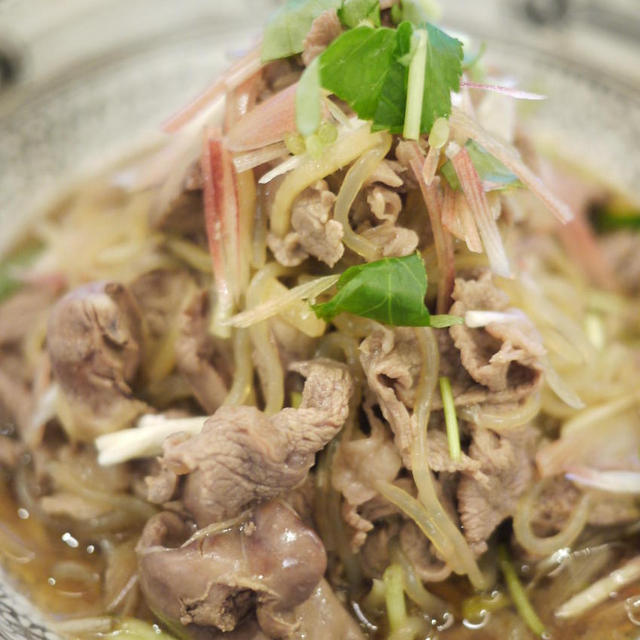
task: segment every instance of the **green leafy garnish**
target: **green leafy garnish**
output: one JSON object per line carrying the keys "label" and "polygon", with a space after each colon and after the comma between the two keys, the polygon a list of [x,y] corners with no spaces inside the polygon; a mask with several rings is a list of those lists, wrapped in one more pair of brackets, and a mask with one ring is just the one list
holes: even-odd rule
{"label": "green leafy garnish", "polygon": [[345,312],[375,320],[392,326],[430,326],[440,328],[462,323],[462,318],[446,315],[431,315],[425,305],[424,299],[427,291],[427,275],[423,261],[417,253],[401,258],[385,258],[377,261],[351,267],[344,272],[336,284],[337,292],[332,299],[324,303],[312,305],[313,310],[320,319],[330,320],[340,313]]}
{"label": "green leafy garnish", "polygon": [[310,136],[317,130],[320,124],[322,111],[321,106],[321,91],[318,58],[315,58],[305,70],[300,79],[298,87],[296,91],[296,125],[299,132],[302,136]]}
{"label": "green leafy garnish", "polygon": [[273,14],[265,29],[262,48],[262,62],[288,57],[302,52],[304,40],[311,27],[313,20],[326,10],[340,8],[343,0],[289,0],[286,4]]}
{"label": "green leafy garnish", "polygon": [[369,22],[373,27],[380,27],[380,5],[379,0],[344,0],[342,6],[337,13],[340,20],[343,25],[348,28],[353,28],[358,26],[363,22]]}
{"label": "green leafy garnish", "polygon": [[422,133],[428,133],[437,117],[449,117],[451,110],[451,91],[460,91],[461,63],[463,56],[463,44],[458,40],[451,37],[433,25],[427,23],[428,40],[427,61],[425,73],[425,87],[422,112]]}
{"label": "green leafy garnish", "polygon": [[321,85],[349,103],[361,119],[374,120],[379,102],[383,99],[381,95],[390,68],[394,61],[394,55],[397,45],[397,31],[386,28],[377,29],[363,25],[343,33],[319,56]]}
{"label": "green leafy garnish", "polygon": [[540,637],[544,638],[546,634],[544,625],[533,608],[530,602],[526,591],[520,581],[505,546],[501,544],[498,548],[498,563],[504,577],[507,588],[511,597],[512,601],[521,617],[525,623],[533,633]]}
{"label": "green leafy garnish", "polygon": [[[489,153],[481,146],[471,139],[465,144],[472,162],[481,180],[486,183],[490,183],[492,190],[520,187],[523,185],[516,176],[499,160]],[[440,169],[442,174],[453,189],[460,190],[460,184],[454,168],[451,161],[447,161]]]}
{"label": "green leafy garnish", "polygon": [[589,214],[590,221],[595,230],[600,233],[605,233],[623,229],[640,231],[640,211],[627,208],[614,207],[607,205],[600,205],[592,208]]}
{"label": "green leafy garnish", "polygon": [[21,268],[25,267],[33,261],[41,251],[40,245],[31,245],[21,249],[8,258],[0,262],[0,302],[8,298],[21,288],[22,284],[15,276],[17,270]]}
{"label": "green leafy garnish", "polygon": [[402,0],[401,2],[393,6],[391,10],[392,20],[397,24],[403,21],[408,21],[416,25],[421,25],[431,20],[435,20],[439,19],[441,11],[437,3],[433,0]]}
{"label": "green leafy garnish", "polygon": [[[409,86],[409,69],[413,28],[409,22],[402,22],[396,30],[383,27],[377,28],[362,25],[344,33],[333,42],[320,57],[320,77],[321,85],[348,103],[361,119],[373,121],[373,130],[387,129],[393,133],[402,133],[408,96],[413,93]],[[447,117],[451,110],[450,91],[458,91],[463,53],[461,42],[449,36],[431,24],[426,24],[427,46],[421,106],[420,133],[428,133],[437,117]]]}
{"label": "green leafy garnish", "polygon": [[440,392],[442,400],[449,451],[451,459],[456,462],[460,461],[461,457],[461,448],[459,430],[454,398],[450,381],[448,377],[442,375],[439,379]]}

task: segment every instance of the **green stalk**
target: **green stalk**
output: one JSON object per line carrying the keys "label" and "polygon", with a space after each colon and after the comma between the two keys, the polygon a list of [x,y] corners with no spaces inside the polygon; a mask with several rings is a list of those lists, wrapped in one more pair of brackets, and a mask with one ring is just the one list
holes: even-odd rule
{"label": "green stalk", "polygon": [[404,593],[404,577],[402,568],[398,564],[393,564],[388,566],[383,575],[383,580],[385,587],[385,595],[387,614],[390,630],[394,632],[403,627],[407,619],[407,614]]}
{"label": "green stalk", "polygon": [[427,57],[427,46],[428,38],[427,31],[423,29],[417,29],[414,34],[417,42],[415,51],[409,66],[407,100],[406,105],[403,135],[406,139],[418,140],[420,134],[423,99],[425,80],[425,73]]}
{"label": "green stalk", "polygon": [[461,448],[458,423],[450,380],[446,377],[440,377],[439,382],[442,401],[448,441],[450,456],[453,461],[459,461],[461,457]]}
{"label": "green stalk", "polygon": [[546,633],[544,625],[533,608],[511,562],[507,549],[504,545],[500,545],[498,549],[498,560],[500,568],[504,576],[506,584],[512,600],[518,612],[527,626],[539,637],[545,637]]}

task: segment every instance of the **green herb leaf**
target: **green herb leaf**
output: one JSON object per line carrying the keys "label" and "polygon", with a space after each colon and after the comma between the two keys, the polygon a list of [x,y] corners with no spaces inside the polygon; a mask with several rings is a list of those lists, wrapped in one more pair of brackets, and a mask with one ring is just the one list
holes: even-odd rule
{"label": "green herb leaf", "polygon": [[[408,22],[402,22],[396,30],[381,27],[376,29],[366,26],[360,26],[344,33],[331,44],[320,56],[320,77],[322,86],[347,102],[361,119],[373,121],[372,130],[387,129],[393,133],[402,133],[403,129],[408,89],[408,63],[410,59],[413,28]],[[462,45],[458,40],[450,37],[432,25],[427,25],[427,55],[420,125],[420,133],[428,133],[437,117],[447,117],[451,110],[450,92],[459,90],[459,80],[461,73]]]}
{"label": "green herb leaf", "polygon": [[414,31],[415,48],[409,65],[406,104],[403,134],[404,139],[417,140],[420,136],[424,95],[428,45],[427,30],[419,28]]}
{"label": "green herb leaf", "polygon": [[374,120],[381,94],[391,67],[397,44],[397,31],[386,28],[375,29],[367,26],[359,26],[340,35],[320,56],[320,74],[322,86],[347,102],[363,120]]}
{"label": "green herb leaf", "polygon": [[631,209],[621,209],[604,205],[593,207],[589,214],[590,221],[595,230],[600,233],[605,233],[623,229],[636,231],[640,231],[640,211]]}
{"label": "green herb leaf", "polygon": [[380,5],[379,0],[344,0],[342,7],[338,11],[338,16],[343,25],[350,29],[358,26],[364,21],[368,21],[375,27],[380,27]]}
{"label": "green herb leaf", "polygon": [[422,25],[431,20],[435,20],[439,19],[441,11],[437,3],[433,0],[402,0],[401,3],[392,7],[392,18],[397,23],[404,21],[408,21],[415,25]]}
{"label": "green herb leaf", "polygon": [[451,112],[451,91],[459,91],[462,71],[461,63],[463,56],[463,44],[458,40],[451,37],[433,25],[427,24],[428,41],[427,46],[427,60],[425,74],[425,88],[423,100],[421,128],[421,133],[428,133],[438,117],[448,117]]}
{"label": "green herb leaf", "polygon": [[340,8],[343,0],[289,0],[286,4],[273,14],[265,29],[262,50],[262,61],[266,62],[300,53],[303,49],[303,42],[312,25],[313,20],[326,10]]}
{"label": "green herb leaf", "polygon": [[[485,183],[489,183],[493,190],[500,190],[521,187],[522,184],[517,177],[501,162],[473,140],[469,140],[465,146],[468,151],[473,164],[481,179]],[[440,169],[442,174],[453,189],[458,190],[460,189],[459,181],[451,161],[447,161]]]}
{"label": "green herb leaf", "polygon": [[326,320],[330,320],[340,313],[347,312],[394,326],[430,326],[445,327],[454,324],[462,323],[462,319],[454,316],[431,316],[424,303],[427,287],[427,277],[424,264],[418,253],[400,258],[389,258],[348,268],[342,275],[336,286],[338,292],[329,302],[311,305],[317,316]]}
{"label": "green herb leaf", "polygon": [[315,58],[305,70],[300,78],[296,92],[296,122],[298,131],[301,135],[306,137],[314,134],[320,125],[322,112],[321,101],[322,97],[321,92],[318,58]]}
{"label": "green herb leaf", "polygon": [[408,78],[408,68],[411,58],[413,27],[407,22],[402,22],[396,30],[396,43],[386,77],[380,91],[379,100],[373,120],[372,131],[387,129],[394,133],[401,133],[404,127]]}

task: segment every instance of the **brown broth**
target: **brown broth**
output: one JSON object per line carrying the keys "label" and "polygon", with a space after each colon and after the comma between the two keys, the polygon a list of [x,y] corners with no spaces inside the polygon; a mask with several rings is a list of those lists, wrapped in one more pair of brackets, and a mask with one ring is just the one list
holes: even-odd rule
{"label": "brown broth", "polygon": [[[102,597],[101,577],[104,567],[103,558],[96,547],[78,542],[70,532],[52,532],[17,504],[6,482],[0,479],[0,561],[20,591],[24,592],[42,611],[54,617],[66,617],[70,615],[90,615],[100,612]],[[74,563],[73,567],[86,573],[86,579],[73,576],[74,571],[65,571],[65,563]]]}

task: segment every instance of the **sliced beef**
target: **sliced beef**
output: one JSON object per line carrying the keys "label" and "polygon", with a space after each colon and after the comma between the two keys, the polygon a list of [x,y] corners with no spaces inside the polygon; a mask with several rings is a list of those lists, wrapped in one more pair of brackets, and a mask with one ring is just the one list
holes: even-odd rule
{"label": "sliced beef", "polygon": [[420,353],[411,329],[401,328],[391,329],[379,325],[368,337],[363,340],[360,346],[360,360],[369,388],[375,395],[383,415],[393,431],[395,443],[407,468],[411,468],[409,452],[411,440],[411,417],[403,399],[412,407],[415,381],[420,369]]}
{"label": "sliced beef", "polygon": [[[451,382],[452,392],[456,406],[481,405],[487,404],[491,405],[518,402],[528,397],[540,388],[542,380],[541,376],[525,379],[515,386],[507,388],[501,391],[492,391],[485,386],[478,383],[471,377],[461,361],[461,352],[455,345],[448,331],[437,331],[436,335],[439,343],[440,359],[440,375],[448,377]],[[436,394],[433,400],[433,408],[442,408],[441,395]]]}
{"label": "sliced beef", "polygon": [[404,180],[397,174],[403,170],[401,166],[393,161],[385,160],[378,167],[368,180],[365,187],[354,203],[351,213],[351,220],[356,232],[377,246],[381,255],[385,257],[409,255],[414,252],[419,242],[418,234],[414,230],[397,225],[402,208],[402,201],[398,191],[404,187]]}
{"label": "sliced beef", "polygon": [[292,231],[281,239],[269,233],[268,244],[278,262],[286,266],[298,266],[309,254],[333,267],[343,255],[344,247],[342,243],[343,231],[342,225],[330,217],[336,197],[329,189],[325,181],[321,181],[302,192],[295,201],[292,208],[291,221]]}
{"label": "sliced beef", "polygon": [[314,460],[315,453],[321,449],[335,436],[347,418],[349,401],[352,391],[352,379],[346,367],[329,360],[320,359],[309,362],[299,363],[290,368],[307,377],[299,409],[286,408],[269,418],[254,407],[239,407],[223,406],[205,423],[202,433],[187,440],[171,437],[164,443],[163,465],[180,475],[187,475],[183,496],[184,504],[201,526],[236,516],[253,503],[273,497],[293,488],[303,481]]}
{"label": "sliced beef", "polygon": [[178,475],[166,467],[161,467],[153,473],[145,478],[145,486],[141,494],[150,502],[156,504],[164,504],[170,501],[174,497],[177,492],[178,486]]}
{"label": "sliced beef", "polygon": [[413,230],[388,223],[384,223],[367,229],[361,232],[362,236],[380,248],[383,257],[401,257],[409,255],[415,251],[418,245],[419,239],[417,233]]}
{"label": "sliced beef", "polygon": [[401,458],[384,425],[373,412],[371,399],[367,399],[364,405],[371,431],[370,437],[341,442],[331,468],[331,479],[334,489],[342,494],[344,501],[342,507],[343,518],[352,530],[351,545],[353,550],[357,551],[365,543],[368,533],[374,529],[374,517],[361,514],[359,508],[376,499],[377,493],[373,486],[375,480],[393,482],[402,466]]}
{"label": "sliced beef", "polygon": [[[533,532],[538,536],[545,537],[553,535],[562,530],[575,509],[583,492],[562,475],[558,475],[545,481],[544,485],[537,499],[531,524]],[[613,526],[636,521],[640,515],[637,503],[633,496],[591,491],[590,496],[588,523],[594,526]]]}
{"label": "sliced beef", "polygon": [[64,408],[63,424],[73,439],[92,440],[98,435],[127,427],[147,406],[133,397],[131,386],[141,360],[142,346],[142,335],[140,311],[129,291],[124,285],[114,282],[95,282],[75,289],[57,302],[50,314],[47,333],[47,346],[54,375],[59,384]]}
{"label": "sliced beef", "polygon": [[398,193],[390,189],[378,186],[374,186],[367,192],[367,202],[373,215],[379,220],[395,223],[396,222],[402,208],[402,202]]}
{"label": "sliced beef", "polygon": [[360,550],[360,561],[364,577],[371,579],[376,578],[381,579],[384,572],[391,562],[390,551],[390,546],[392,541],[398,534],[399,527],[397,521],[390,521],[388,522],[380,523],[370,532]]}
{"label": "sliced beef", "polygon": [[327,48],[342,32],[342,27],[335,9],[331,9],[323,12],[313,20],[311,27],[303,42],[303,50],[302,57],[303,63],[307,66]]}
{"label": "sliced beef", "polygon": [[480,473],[462,475],[457,489],[458,507],[465,536],[471,547],[478,555],[487,550],[486,542],[498,525],[505,519],[513,515],[519,498],[530,487],[534,476],[533,453],[534,444],[537,437],[537,430],[530,426],[526,426],[501,437],[486,429],[475,429],[469,451],[469,455],[480,464]]}
{"label": "sliced beef", "polygon": [[187,627],[187,633],[195,627],[214,627],[222,631],[233,631],[250,612],[255,611],[259,625],[269,638],[290,638],[300,625],[294,609],[313,594],[326,568],[326,555],[318,535],[303,523],[290,507],[278,501],[272,501],[257,507],[247,520],[240,525],[217,533],[205,533],[185,543],[189,530],[179,517],[169,512],[163,512],[151,518],[146,525],[136,549],[139,563],[140,585],[149,606],[160,617]]}
{"label": "sliced beef", "polygon": [[342,442],[339,447],[332,466],[332,485],[337,491],[341,492],[347,502],[354,506],[358,506],[374,498],[378,494],[372,486],[373,480],[392,482],[397,476],[402,466],[402,462],[399,453],[391,440],[383,423],[376,417],[368,403],[364,407],[367,414],[371,433],[369,437]]}
{"label": "sliced beef", "polygon": [[181,315],[179,323],[179,332],[175,347],[178,369],[187,381],[198,401],[205,411],[210,414],[217,410],[223,403],[228,391],[228,377],[225,373],[226,366],[216,349],[216,344],[209,330],[209,305],[206,291],[196,295]]}
{"label": "sliced beef", "polygon": [[[471,328],[464,325],[454,325],[449,330],[455,346],[459,349],[462,363],[473,379],[493,392],[499,392],[523,385],[530,385],[540,380],[542,370],[540,359],[545,353],[541,338],[533,324],[523,315],[518,321],[503,323],[492,323],[483,328]],[[509,301],[508,296],[496,288],[492,283],[490,273],[485,271],[479,279],[475,280],[456,279],[452,296],[455,301],[449,313],[463,317],[467,310],[507,311]]]}
{"label": "sliced beef", "polygon": [[403,187],[405,180],[405,175],[399,175],[406,173],[406,169],[398,162],[393,160],[383,159],[378,165],[374,171],[365,182],[365,187],[375,186],[376,183],[392,188],[397,189]]}
{"label": "sliced beef", "polygon": [[[417,576],[424,582],[439,582],[447,579],[451,573],[451,568],[439,558],[432,544],[412,521],[405,521],[400,530],[399,538],[401,549],[413,566]],[[450,502],[442,501],[446,505],[450,505]]]}
{"label": "sliced beef", "polygon": [[[413,407],[421,364],[421,354],[413,329],[405,328],[388,328],[380,325],[360,344],[360,360],[370,389],[375,395],[384,417],[390,425],[394,435],[395,444],[401,455],[405,467],[411,469],[410,448],[415,419],[410,412]],[[436,471],[474,471],[479,465],[463,453],[460,461],[454,463],[449,455],[446,437],[442,432],[433,429],[429,431],[428,444],[429,466]],[[434,405],[438,406],[437,400],[434,396]]]}

